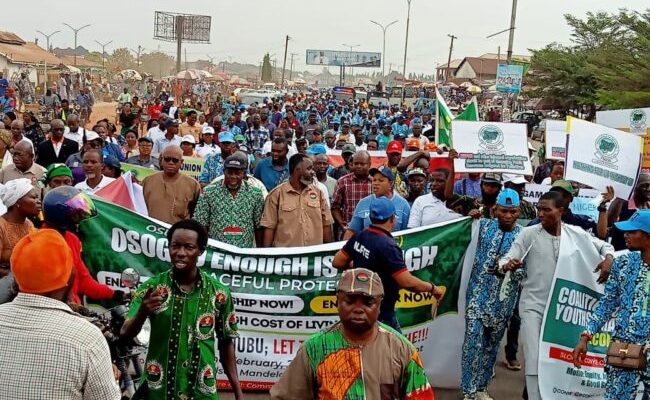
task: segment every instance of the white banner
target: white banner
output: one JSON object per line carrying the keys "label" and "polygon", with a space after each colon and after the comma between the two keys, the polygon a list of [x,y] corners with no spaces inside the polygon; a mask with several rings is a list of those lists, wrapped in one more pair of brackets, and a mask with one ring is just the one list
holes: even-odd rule
{"label": "white banner", "polygon": [[646,135],[650,129],[650,106],[649,108],[627,109],[603,111],[598,111],[596,114],[596,122],[599,124],[633,133],[640,135]]}
{"label": "white banner", "polygon": [[567,161],[565,167],[565,179],[582,183],[605,192],[607,186],[613,186],[617,197],[624,199],[630,199],[641,165],[641,152],[643,144],[642,138],[617,130],[600,125],[569,117],[568,122],[569,139],[568,144]]}
{"label": "white banner", "polygon": [[561,160],[565,160],[566,154],[566,143],[567,139],[566,128],[566,121],[546,120],[545,137],[545,159]]}
{"label": "white banner", "polygon": [[466,172],[501,172],[525,175],[532,175],[532,165],[529,157],[526,124],[521,124],[454,120],[452,124],[453,142],[460,158],[454,160],[455,171],[459,173]]}
{"label": "white banner", "polygon": [[[588,345],[588,353],[580,370],[573,366],[572,352],[578,341],[580,333],[586,328],[586,324],[604,291],[602,285],[597,284],[592,264],[598,261],[586,261],[576,249],[564,253],[571,259],[566,259],[572,268],[560,268],[559,265],[568,265],[559,260],[543,321],[540,340],[538,371],[542,399],[565,400],[584,399],[599,400],[604,399],[606,376],[604,372],[605,357],[615,321],[611,320],[592,339]],[[643,388],[641,384],[637,398],[641,398]],[[561,246],[561,255],[564,250]]]}

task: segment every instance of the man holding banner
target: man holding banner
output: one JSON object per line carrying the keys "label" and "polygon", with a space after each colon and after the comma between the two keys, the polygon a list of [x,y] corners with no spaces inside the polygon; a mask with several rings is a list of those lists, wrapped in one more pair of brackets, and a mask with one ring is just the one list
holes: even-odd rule
{"label": "man holding banner", "polygon": [[[630,343],[645,348],[650,330],[650,322],[647,311],[650,283],[650,210],[639,210],[627,221],[616,223],[616,227],[625,233],[625,241],[630,252],[617,257],[612,267],[612,273],[605,286],[605,293],[600,299],[573,353],[574,366],[579,369],[584,362],[587,351],[587,344],[613,316],[615,320],[612,342],[618,342],[624,345],[619,352],[630,357],[634,357]],[[606,363],[607,384],[605,394],[605,400],[635,400],[639,382],[643,381],[647,390],[649,382],[645,365],[646,354],[643,350],[640,355],[644,360],[643,368],[624,368],[614,365],[608,349],[608,359]]]}
{"label": "man holding banner", "polygon": [[[523,268],[525,272],[519,307],[522,322],[521,331],[525,340],[524,347],[526,384],[530,400],[541,400],[541,395],[538,380],[538,367],[541,329],[550,291],[554,281],[555,271],[558,264],[578,268],[578,264],[586,264],[591,270],[595,265],[589,265],[595,260],[601,260],[596,269],[609,269],[612,263],[614,250],[611,245],[592,236],[579,227],[563,223],[561,219],[566,206],[562,194],[551,191],[541,196],[538,206],[540,224],[524,228],[513,244],[507,255],[499,260],[499,271],[510,275],[512,271]],[[508,275],[505,279],[511,279]]]}
{"label": "man holding banner", "polygon": [[[498,259],[506,254],[523,228],[516,223],[520,213],[520,197],[513,189],[503,189],[498,196],[496,204],[496,219],[481,218],[476,254],[467,290],[466,327],[462,356],[462,371],[461,386],[465,400],[487,400],[492,399],[487,392],[487,388],[494,375],[494,367],[500,343],[508,321],[513,313],[518,296],[519,283],[523,277],[523,270],[519,270],[506,282],[503,277],[495,274]],[[500,295],[503,285],[509,285],[508,297],[501,299]],[[481,215],[475,209],[475,215]]]}

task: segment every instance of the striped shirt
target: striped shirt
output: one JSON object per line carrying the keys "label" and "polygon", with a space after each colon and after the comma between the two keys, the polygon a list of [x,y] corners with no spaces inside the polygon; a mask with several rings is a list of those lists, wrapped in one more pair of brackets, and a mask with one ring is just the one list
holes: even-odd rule
{"label": "striped shirt", "polygon": [[113,376],[110,353],[106,340],[99,329],[75,313],[64,303],[44,296],[20,293],[13,302],[0,305],[0,365],[5,367],[0,369],[0,399],[24,400],[33,399],[100,399],[105,400],[120,399],[120,391]]}

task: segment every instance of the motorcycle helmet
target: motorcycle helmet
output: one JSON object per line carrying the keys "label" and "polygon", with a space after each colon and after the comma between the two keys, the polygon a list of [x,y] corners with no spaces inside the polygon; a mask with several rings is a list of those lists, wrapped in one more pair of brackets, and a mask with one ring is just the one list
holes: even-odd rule
{"label": "motorcycle helmet", "polygon": [[97,211],[91,198],[80,190],[70,186],[62,186],[49,191],[46,195],[43,200],[42,208],[45,222],[49,225],[57,229],[64,230],[70,229],[83,220],[97,215]]}

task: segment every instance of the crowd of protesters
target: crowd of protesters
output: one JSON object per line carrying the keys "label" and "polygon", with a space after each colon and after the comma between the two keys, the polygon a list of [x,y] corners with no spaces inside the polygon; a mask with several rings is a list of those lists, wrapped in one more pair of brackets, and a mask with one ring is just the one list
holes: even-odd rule
{"label": "crowd of protesters", "polygon": [[[148,358],[175,372],[149,388],[149,398],[174,398],[179,394],[196,397],[206,387],[186,378],[198,368],[216,373],[214,341],[200,348],[172,321],[217,313],[219,320],[212,321],[221,361],[238,398],[243,398],[238,383],[233,341],[237,331],[230,291],[195,267],[209,237],[239,247],[301,247],[345,240],[332,265],[345,271],[338,286],[340,323],[306,342],[271,394],[274,399],[318,398],[319,390],[334,390],[325,378],[336,371],[314,371],[327,355],[319,349],[323,342],[346,342],[338,347],[368,346],[361,369],[373,377],[388,347],[408,365],[398,372],[411,386],[391,395],[398,399],[415,390],[431,392],[414,347],[403,337],[394,311],[399,288],[441,296],[443,292],[434,284],[410,275],[392,233],[469,216],[479,219],[479,238],[467,294],[466,329],[462,357],[462,392],[466,399],[491,399],[487,392],[503,335],[507,337],[505,364],[510,370],[522,369],[517,357],[519,333],[523,334],[527,399],[540,399],[537,366],[540,325],[560,252],[560,240],[589,243],[578,251],[593,252],[603,259],[596,267],[606,292],[576,348],[576,364],[585,351],[587,342],[613,314],[617,314],[617,337],[633,342],[644,342],[650,329],[650,321],[637,304],[647,297],[650,238],[650,175],[641,173],[631,201],[617,200],[611,187],[602,195],[598,221],[571,212],[569,206],[582,185],[564,180],[563,163],[540,158],[534,176],[483,174],[456,175],[451,161],[459,155],[454,149],[438,144],[434,118],[430,113],[399,106],[374,107],[364,100],[336,101],[329,93],[317,92],[271,97],[260,103],[241,105],[232,97],[206,109],[192,99],[180,102],[164,91],[145,108],[125,89],[117,122],[105,119],[81,127],[76,113],[65,105],[48,132],[39,131],[37,118],[29,114],[5,117],[5,129],[0,129],[0,199],[7,211],[0,217],[0,277],[12,273],[21,293],[0,315],[0,327],[15,323],[13,314],[27,308],[39,308],[38,317],[52,324],[56,313],[70,313],[64,304],[70,284],[81,274],[87,284],[73,286],[79,294],[99,299],[116,296],[110,289],[93,286],[84,272],[80,243],[68,254],[57,241],[70,244],[72,232],[59,228],[47,234],[48,222],[39,221],[41,202],[61,187],[73,186],[81,193],[93,194],[120,177],[122,163],[135,164],[155,171],[140,182],[149,216],[173,226],[168,232],[172,269],[151,279],[136,292],[122,335],[135,336],[149,317],[154,334]],[[640,371],[627,371],[611,367],[608,371],[607,399],[628,399],[644,376]],[[536,207],[524,199],[525,185],[532,182],[552,185]],[[384,398],[383,384],[395,391],[397,376],[375,387],[352,385],[348,390],[375,398]],[[205,159],[200,176],[195,179],[180,173],[186,157]],[[48,269],[39,257],[30,273],[21,261],[44,252],[57,254],[56,267]],[[79,327],[74,335],[95,346],[88,350],[104,357],[104,349],[88,327]],[[116,387],[96,376],[85,384],[113,399]],[[169,297],[195,300],[198,310],[169,307]],[[10,376],[6,388],[9,398],[30,398],[16,387],[18,376]],[[630,254],[614,259],[614,250],[632,249]],[[219,302],[198,302],[205,296],[218,298]],[[6,363],[12,358],[0,350],[0,360]],[[139,128],[145,114],[150,116],[146,128]],[[170,354],[168,346],[182,346],[182,350]],[[172,290],[164,295],[156,289],[164,286]],[[379,281],[380,285],[365,287],[368,281]]]}

